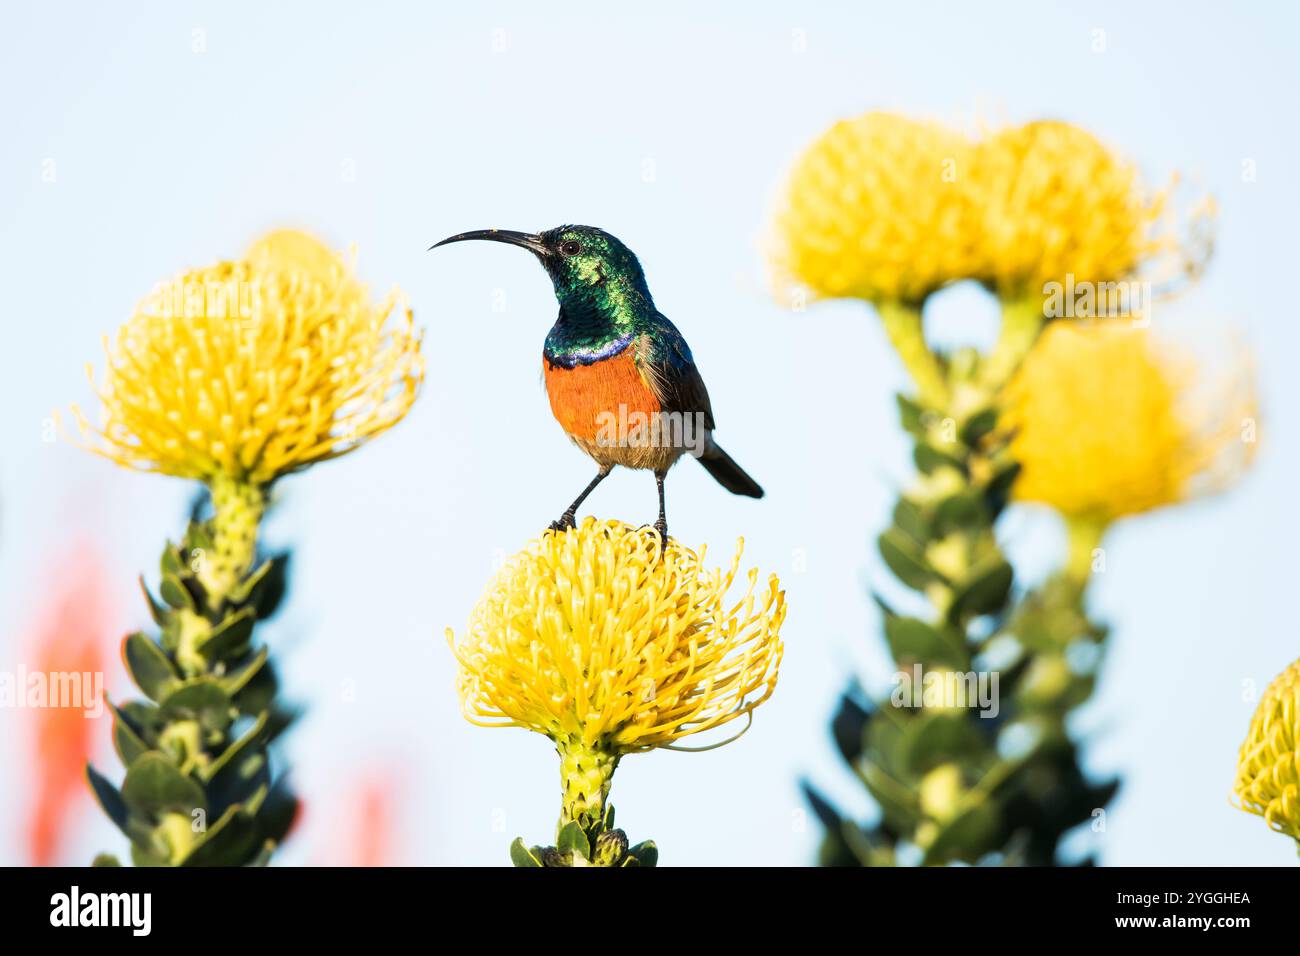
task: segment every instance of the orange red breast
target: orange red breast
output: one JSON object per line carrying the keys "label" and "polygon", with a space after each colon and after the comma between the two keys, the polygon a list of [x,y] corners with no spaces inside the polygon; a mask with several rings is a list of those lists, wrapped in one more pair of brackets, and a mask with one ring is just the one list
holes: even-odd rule
{"label": "orange red breast", "polygon": [[570,368],[553,364],[543,357],[544,379],[553,415],[570,436],[583,443],[595,441],[605,415],[626,416],[641,413],[649,418],[661,411],[661,403],[637,366],[636,349],[634,344],[617,354],[588,365],[578,364]]}

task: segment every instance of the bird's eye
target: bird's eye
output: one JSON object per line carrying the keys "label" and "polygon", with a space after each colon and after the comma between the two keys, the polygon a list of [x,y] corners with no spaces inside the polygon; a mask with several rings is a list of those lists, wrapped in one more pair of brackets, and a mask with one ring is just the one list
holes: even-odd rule
{"label": "bird's eye", "polygon": [[578,255],[582,250],[581,244],[575,240],[568,240],[561,244],[560,249],[561,253],[567,257],[572,257]]}

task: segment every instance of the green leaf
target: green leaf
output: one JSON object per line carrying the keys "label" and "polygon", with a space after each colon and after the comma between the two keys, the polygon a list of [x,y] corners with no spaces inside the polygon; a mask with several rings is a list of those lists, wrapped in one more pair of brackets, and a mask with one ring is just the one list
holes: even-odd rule
{"label": "green leaf", "polygon": [[893,511],[893,521],[902,531],[917,542],[923,542],[929,540],[932,536],[930,524],[920,506],[906,498],[900,497]]}
{"label": "green leaf", "polygon": [[946,824],[927,848],[921,865],[935,865],[955,859],[973,863],[993,848],[991,840],[996,836],[999,819],[998,809],[991,801],[983,800],[967,808]]}
{"label": "green leaf", "polygon": [[843,758],[851,764],[855,761],[862,752],[865,742],[864,732],[868,721],[872,716],[872,711],[861,702],[859,689],[852,687],[841,698],[832,720],[832,736]]}
{"label": "green leaf", "polygon": [[935,575],[908,537],[899,528],[891,528],[878,537],[878,548],[883,559],[892,572],[905,584],[917,590],[922,590],[934,580]]}
{"label": "green leaf", "polygon": [[179,678],[165,652],[153,641],[142,632],[135,632],[127,637],[124,644],[124,659],[135,684],[151,699],[160,700],[179,682]]}
{"label": "green leaf", "polygon": [[300,804],[298,799],[293,793],[287,776],[282,775],[269,790],[255,816],[262,836],[275,845],[281,844],[292,826],[299,810]]}
{"label": "green leaf", "polygon": [[265,665],[268,658],[268,651],[267,647],[262,647],[250,658],[244,663],[226,673],[219,681],[222,688],[232,698],[241,693],[257,674],[260,669]]}
{"label": "green leaf", "polygon": [[945,467],[953,468],[965,475],[966,471],[964,463],[959,459],[926,443],[922,442],[916,445],[913,452],[913,458],[917,468],[926,475]]}
{"label": "green leaf", "polygon": [[141,591],[149,607],[151,617],[159,627],[165,627],[170,619],[170,611],[156,601],[146,584],[144,576],[140,575],[138,580]]}
{"label": "green leaf", "polygon": [[896,394],[895,396],[898,407],[900,424],[904,430],[912,434],[918,434],[924,431],[925,410],[917,403],[903,394]]}
{"label": "green leaf", "polygon": [[999,557],[992,563],[976,570],[958,590],[954,597],[950,615],[953,619],[966,615],[978,615],[995,613],[1005,605],[1013,580],[1013,569],[1006,560]]}
{"label": "green leaf", "polygon": [[977,491],[966,490],[943,499],[935,508],[934,521],[934,535],[941,538],[953,531],[983,528],[991,524],[985,497]]}
{"label": "green leaf", "polygon": [[289,553],[281,553],[265,560],[250,574],[235,586],[228,595],[230,603],[237,605],[251,603],[259,620],[271,616],[282,597],[286,586]]}
{"label": "green leaf", "polygon": [[128,717],[110,701],[108,705],[114,716],[113,731],[113,736],[115,748],[124,766],[129,766],[140,756],[152,748],[140,735]]}
{"label": "green leaf", "polygon": [[886,638],[895,661],[900,663],[917,662],[964,669],[969,661],[968,653],[957,635],[947,628],[936,628],[917,618],[892,615],[886,617],[884,626]]}
{"label": "green leaf", "polygon": [[[264,711],[251,728],[236,741],[229,746],[207,769],[204,775],[209,781],[213,781],[212,789],[219,790],[226,781],[218,779],[228,767],[238,771],[244,757],[255,755],[264,758],[257,750],[264,743],[270,714]],[[248,772],[238,774],[242,777],[250,776]]]}
{"label": "green leaf", "polygon": [[216,545],[208,522],[200,521],[191,521],[187,527],[185,538],[183,543],[187,552],[191,553],[195,550],[212,551]]}
{"label": "green leaf", "polygon": [[207,809],[207,801],[203,790],[197,782],[185,775],[163,754],[152,751],[142,756],[128,769],[121,793],[121,797],[129,809],[142,815],[152,817],[165,812],[176,812],[188,814],[195,808]]}
{"label": "green leaf", "polygon": [[117,710],[125,719],[133,731],[143,740],[152,741],[165,723],[158,706],[154,703],[142,700],[130,700],[118,706]]}
{"label": "green leaf", "polygon": [[643,867],[656,867],[659,856],[656,844],[651,840],[646,840],[632,847],[628,851],[630,856],[636,859],[639,865]]}
{"label": "green leaf", "polygon": [[247,645],[251,638],[255,620],[254,608],[248,607],[226,617],[197,648],[200,654],[210,660],[223,660],[235,654]]}
{"label": "green leaf", "polygon": [[159,588],[159,595],[168,605],[177,610],[186,609],[197,613],[197,606],[192,595],[186,588],[180,577],[174,574],[164,574],[161,580]]}
{"label": "green leaf", "polygon": [[858,764],[859,775],[871,796],[880,807],[885,820],[893,827],[905,832],[914,828],[919,818],[916,795],[902,785],[875,762],[865,759]]}
{"label": "green leaf", "polygon": [[301,711],[275,701],[267,710],[269,716],[267,728],[267,741],[272,742],[298,720],[301,715]]}
{"label": "green leaf", "polygon": [[267,559],[231,589],[228,595],[228,599],[232,604],[241,605],[248,599],[253,591],[265,578],[272,568],[273,560]]}
{"label": "green leaf", "polygon": [[273,557],[270,571],[257,587],[253,589],[249,599],[254,606],[259,620],[264,620],[274,615],[282,601],[287,590],[290,554],[286,552]]}
{"label": "green leaf", "polygon": [[975,760],[986,747],[968,713],[964,711],[944,711],[928,709],[920,712],[914,720],[908,722],[900,739],[897,759],[907,773],[920,777],[936,766],[951,760],[968,761]]}
{"label": "green leaf", "polygon": [[176,688],[159,703],[164,716],[172,720],[195,719],[206,730],[224,732],[234,719],[236,711],[230,698],[221,687],[216,678],[200,677],[186,682]]}
{"label": "green leaf", "polygon": [[557,837],[557,848],[562,854],[571,851],[578,852],[584,859],[591,860],[591,847],[589,839],[580,824],[576,821],[569,821],[560,831]]}
{"label": "green leaf", "polygon": [[278,689],[278,683],[273,666],[269,662],[259,668],[248,677],[243,686],[234,696],[234,701],[241,714],[254,716],[270,708]]}
{"label": "green leaf", "polygon": [[241,866],[256,857],[261,841],[255,821],[241,805],[230,807],[199,839],[192,850],[178,865],[185,867]]}
{"label": "green leaf", "polygon": [[1009,500],[1015,482],[1021,470],[1021,465],[1016,462],[1011,462],[997,470],[986,486],[984,493],[990,514],[995,518],[1005,508]]}
{"label": "green leaf", "polygon": [[853,765],[860,775],[867,764],[875,762],[887,774],[894,777],[902,776],[903,771],[897,757],[905,727],[915,715],[908,700],[896,700],[897,695],[901,693],[900,685],[896,684],[887,706],[883,701],[876,713],[876,719],[868,720],[864,729],[864,743],[861,756]]}
{"label": "green leaf", "polygon": [[179,549],[169,541],[165,546],[160,559],[160,576],[165,577],[169,575],[178,576],[183,573],[184,567]]}
{"label": "green leaf", "polygon": [[525,868],[540,868],[542,864],[539,858],[526,848],[521,838],[517,837],[510,845],[510,857],[514,867]]}
{"label": "green leaf", "polygon": [[155,852],[151,847],[139,842],[133,842],[131,848],[132,865],[139,868],[153,868],[170,866],[169,860]]}
{"label": "green leaf", "polygon": [[970,416],[961,427],[960,440],[969,447],[973,447],[996,427],[999,416],[997,408],[986,408]]}
{"label": "green leaf", "polygon": [[91,765],[87,764],[86,771],[88,780],[93,793],[101,807],[112,822],[125,834],[127,829],[128,808],[120,792],[105,778],[96,771]]}
{"label": "green leaf", "polygon": [[96,868],[113,867],[121,867],[120,863],[114,855],[106,853],[101,853],[96,855],[91,865]]}

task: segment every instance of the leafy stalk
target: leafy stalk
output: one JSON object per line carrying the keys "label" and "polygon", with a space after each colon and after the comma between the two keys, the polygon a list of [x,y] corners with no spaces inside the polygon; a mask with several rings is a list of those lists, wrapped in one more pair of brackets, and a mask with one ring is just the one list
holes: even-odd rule
{"label": "leafy stalk", "polygon": [[579,737],[557,740],[557,750],[561,759],[562,802],[555,847],[527,846],[518,837],[509,848],[512,861],[516,867],[621,867],[656,866],[659,851],[652,840],[630,846],[624,830],[614,828],[614,808],[606,802],[620,757],[618,753],[585,744]]}
{"label": "leafy stalk", "polygon": [[832,727],[838,747],[880,808],[880,820],[867,828],[846,819],[811,786],[805,790],[828,831],[821,854],[826,864],[875,865],[999,862],[1049,865],[1057,862],[1061,836],[1105,806],[1117,787],[1114,781],[1095,786],[1085,778],[1066,718],[1092,691],[1106,630],[1087,619],[1084,602],[1092,552],[1102,526],[1083,523],[1071,528],[1071,556],[1062,569],[1037,588],[1017,595],[1012,568],[997,542],[995,531],[1019,469],[1008,453],[1009,437],[998,427],[1000,390],[1032,346],[1042,324],[1041,313],[1026,303],[1008,303],[998,344],[987,356],[966,348],[947,357],[932,353],[920,335],[920,309],[884,308],[892,341],[906,345],[905,363],[916,379],[917,399],[898,396],[902,426],[913,436],[916,477],[895,503],[892,525],[877,538],[881,557],[898,580],[921,596],[924,613],[908,614],[875,597],[883,613],[885,638],[896,667],[894,694],[874,702],[855,686],[845,694]]}
{"label": "leafy stalk", "polygon": [[[112,706],[114,746],[127,772],[119,789],[92,767],[87,768],[90,784],[103,809],[130,841],[132,862],[144,866],[234,866],[266,863],[292,823],[298,805],[284,778],[273,779],[268,748],[292,721],[292,714],[276,702],[277,681],[266,650],[254,641],[254,625],[272,614],[284,595],[288,554],[257,560],[257,531],[267,503],[267,488],[218,476],[208,483],[213,515],[206,520],[192,519],[179,545],[168,543],[162,553],[156,599],[141,577],[141,587],[159,633],[154,637],[139,631],[126,637],[122,654],[133,681],[146,699]],[[96,864],[116,865],[116,859],[101,855]]]}

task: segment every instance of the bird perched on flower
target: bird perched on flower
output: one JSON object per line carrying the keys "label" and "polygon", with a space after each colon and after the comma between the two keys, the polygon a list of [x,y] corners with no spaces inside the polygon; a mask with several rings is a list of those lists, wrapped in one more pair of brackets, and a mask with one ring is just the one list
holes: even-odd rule
{"label": "bird perched on flower", "polygon": [[669,468],[689,450],[719,483],[734,494],[760,498],[764,490],[713,440],[714,419],[709,396],[688,344],[673,323],[655,307],[637,256],[617,238],[593,226],[567,225],[536,234],[494,229],[461,233],[440,241],[430,248],[467,240],[489,240],[521,246],[536,255],[552,280],[561,311],[543,346],[543,370],[552,412],[572,441],[599,464],[598,474],[551,527],[559,531],[574,527],[577,508],[615,466],[654,471],[660,509],[655,528],[667,540],[664,481]]}
{"label": "bird perched on flower", "polygon": [[[474,610],[468,630],[457,637],[449,628],[446,636],[459,664],[458,686],[464,717],[480,726],[518,726],[548,736],[560,754],[563,788],[560,828],[576,823],[598,850],[609,837],[607,799],[615,770],[624,755],[660,748],[677,749],[682,739],[748,715],[774,692],[783,651],[780,632],[786,613],[784,594],[774,574],[760,587],[758,569],[751,570],[739,601],[730,594],[739,570],[740,544],[729,567],[707,569],[704,554],[619,522],[587,519],[568,533],[547,532],[504,565]],[[522,847],[515,855],[520,865],[538,865]],[[627,866],[625,845],[608,865]]]}

